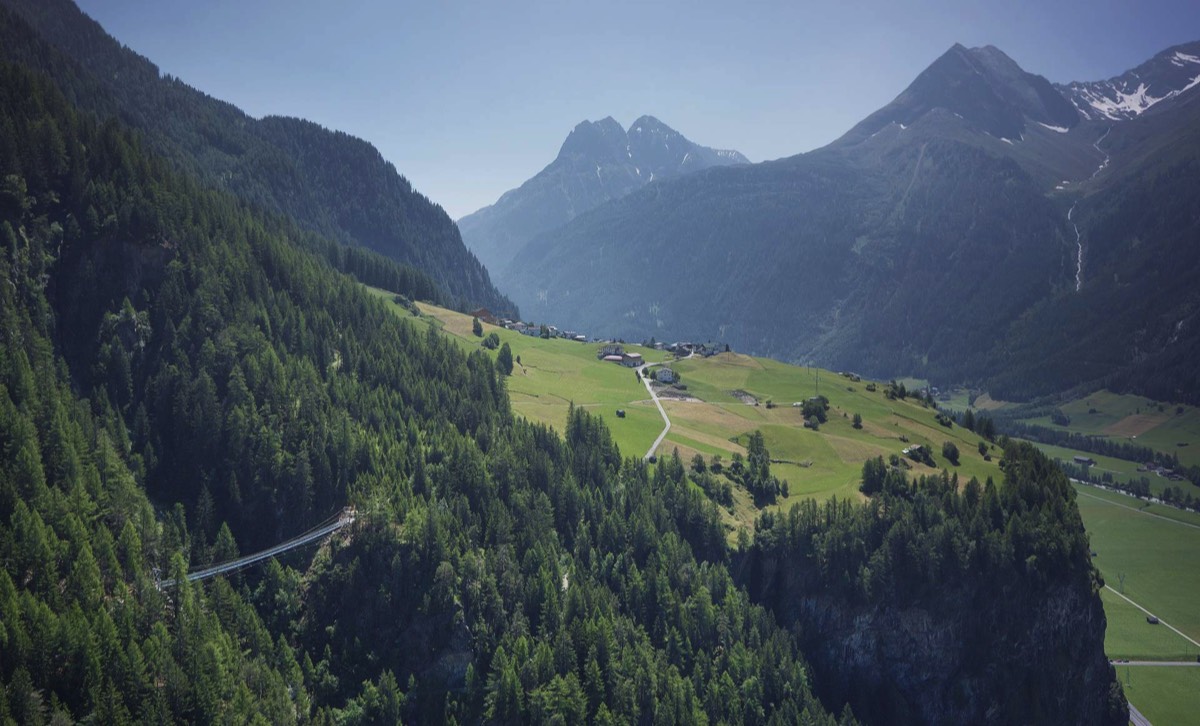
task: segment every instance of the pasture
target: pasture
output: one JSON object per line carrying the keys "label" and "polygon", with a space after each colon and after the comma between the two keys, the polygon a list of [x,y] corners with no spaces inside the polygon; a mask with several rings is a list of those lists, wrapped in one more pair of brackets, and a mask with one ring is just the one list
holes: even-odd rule
{"label": "pasture", "polygon": [[[1161,517],[1169,507],[1151,505],[1144,508],[1139,500],[1119,494],[1077,485],[1077,503],[1096,556],[1093,560],[1107,584],[1172,625],[1194,640],[1200,641],[1200,610],[1195,606],[1200,592],[1200,517],[1175,510],[1172,518]],[[1111,634],[1112,643],[1123,650],[1141,648],[1158,648],[1162,645],[1150,642],[1140,645],[1136,634],[1125,631]],[[1114,620],[1114,628],[1134,622],[1119,614]],[[1181,647],[1189,646],[1195,654],[1195,646],[1182,641]],[[1134,630],[1149,633],[1140,626]]]}

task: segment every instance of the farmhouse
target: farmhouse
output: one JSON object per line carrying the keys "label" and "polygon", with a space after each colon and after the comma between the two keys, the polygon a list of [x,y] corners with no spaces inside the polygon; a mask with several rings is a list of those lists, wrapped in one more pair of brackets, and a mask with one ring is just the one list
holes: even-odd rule
{"label": "farmhouse", "polygon": [[672,369],[664,367],[656,370],[654,375],[655,379],[661,383],[668,384],[672,384],[678,381],[678,376]]}
{"label": "farmhouse", "polygon": [[643,364],[643,358],[641,354],[637,353],[625,353],[622,358],[621,364],[627,367],[637,367]]}
{"label": "farmhouse", "polygon": [[608,344],[601,347],[597,352],[597,359],[607,359],[608,356],[624,356],[624,347],[618,344]]}
{"label": "farmhouse", "polygon": [[1079,465],[1091,466],[1097,463],[1091,458],[1086,456],[1076,455],[1074,458],[1074,462]]}

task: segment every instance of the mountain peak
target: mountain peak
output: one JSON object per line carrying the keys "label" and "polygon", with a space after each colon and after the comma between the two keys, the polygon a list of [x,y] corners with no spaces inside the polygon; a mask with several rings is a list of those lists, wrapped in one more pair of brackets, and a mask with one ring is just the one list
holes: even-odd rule
{"label": "mountain peak", "polygon": [[610,115],[598,121],[585,120],[576,125],[564,141],[558,154],[559,158],[579,156],[596,159],[610,156],[626,145],[626,135],[622,126]]}
{"label": "mountain peak", "polygon": [[908,127],[936,109],[950,112],[972,128],[1000,139],[1016,140],[1022,137],[1027,120],[1067,129],[1078,123],[1079,117],[1073,106],[1043,77],[1026,72],[1007,54],[991,45],[968,49],[960,43],[956,43],[932,63],[890,104],[866,119],[842,138],[848,142],[862,141],[892,123]]}
{"label": "mountain peak", "polygon": [[604,203],[621,197],[652,182],[712,167],[749,162],[737,151],[711,149],[694,143],[653,115],[641,115],[626,129],[610,116],[597,121],[583,121],[576,125],[564,141],[555,160],[519,187],[503,194],[497,202],[459,220],[459,227],[466,242],[494,273],[502,273],[513,256],[528,240]]}
{"label": "mountain peak", "polygon": [[636,131],[651,131],[657,129],[663,129],[674,133],[674,130],[655,117],[650,115],[643,115],[638,118],[630,125],[629,130],[630,134]]}

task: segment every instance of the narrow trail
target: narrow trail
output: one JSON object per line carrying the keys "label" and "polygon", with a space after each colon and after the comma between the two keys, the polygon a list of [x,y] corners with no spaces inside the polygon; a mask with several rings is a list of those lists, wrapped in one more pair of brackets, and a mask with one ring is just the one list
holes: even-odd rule
{"label": "narrow trail", "polygon": [[[1081,291],[1082,279],[1083,247],[1081,233],[1078,227],[1073,221],[1073,215],[1078,203],[1078,199],[1071,207],[1068,213],[1068,222],[1071,223],[1076,235],[1077,252],[1076,279],[1076,292]],[[1110,155],[1100,147],[1100,143],[1107,137],[1111,130],[1111,125],[1098,140],[1092,146],[1105,157],[1095,172],[1088,179],[1093,179],[1107,167],[1110,161]]]}

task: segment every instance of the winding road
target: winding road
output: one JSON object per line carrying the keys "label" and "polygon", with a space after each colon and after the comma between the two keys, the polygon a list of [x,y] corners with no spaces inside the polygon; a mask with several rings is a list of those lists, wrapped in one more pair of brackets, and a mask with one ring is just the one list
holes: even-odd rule
{"label": "winding road", "polygon": [[660,399],[654,390],[650,378],[645,375],[645,370],[656,364],[650,363],[646,363],[635,369],[639,375],[639,377],[646,388],[664,421],[664,428],[652,444],[643,458],[647,460],[652,456],[670,430],[671,426],[671,422],[662,404]]}

